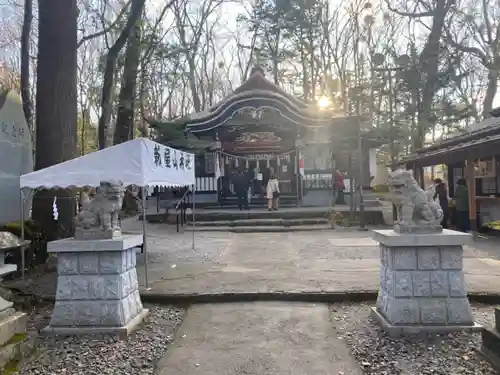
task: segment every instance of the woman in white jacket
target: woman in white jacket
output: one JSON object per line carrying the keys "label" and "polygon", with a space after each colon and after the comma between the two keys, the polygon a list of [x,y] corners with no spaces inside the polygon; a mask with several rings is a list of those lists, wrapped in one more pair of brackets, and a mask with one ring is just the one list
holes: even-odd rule
{"label": "woman in white jacket", "polygon": [[279,184],[278,179],[273,174],[269,179],[267,184],[266,191],[266,197],[268,201],[268,209],[269,211],[276,210],[278,209],[279,191]]}

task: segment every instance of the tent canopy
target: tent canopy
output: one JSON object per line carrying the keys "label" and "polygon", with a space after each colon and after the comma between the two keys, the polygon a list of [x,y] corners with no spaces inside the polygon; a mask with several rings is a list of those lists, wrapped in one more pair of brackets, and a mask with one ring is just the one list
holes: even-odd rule
{"label": "tent canopy", "polygon": [[20,188],[38,189],[43,188],[48,189],[53,188],[98,187],[101,181],[122,181],[125,186],[134,185],[144,187],[160,186],[169,187],[195,185],[195,170],[194,155],[165,146],[145,138],[138,138],[98,151],[43,169],[20,176]]}

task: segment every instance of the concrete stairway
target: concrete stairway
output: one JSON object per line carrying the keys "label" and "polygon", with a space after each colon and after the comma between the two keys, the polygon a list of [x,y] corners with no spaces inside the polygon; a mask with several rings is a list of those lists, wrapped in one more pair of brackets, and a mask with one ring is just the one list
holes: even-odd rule
{"label": "concrete stairway", "polygon": [[331,228],[326,217],[309,218],[304,218],[287,219],[277,218],[244,219],[230,220],[203,221],[196,222],[194,227],[191,221],[187,227],[190,231],[195,227],[196,231],[223,231],[237,233],[254,233],[277,232],[309,231],[320,230],[327,230]]}

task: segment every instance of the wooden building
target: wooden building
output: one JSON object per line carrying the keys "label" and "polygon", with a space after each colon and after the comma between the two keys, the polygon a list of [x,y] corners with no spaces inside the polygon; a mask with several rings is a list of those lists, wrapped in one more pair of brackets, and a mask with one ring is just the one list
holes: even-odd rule
{"label": "wooden building", "polygon": [[[492,117],[472,126],[470,131],[466,132],[420,150],[400,161],[406,168],[416,171],[423,167],[443,164],[447,166],[448,174],[448,184],[450,196],[453,199],[457,180],[462,177],[466,178],[469,195],[469,217],[472,230],[479,229],[489,222],[500,220],[500,108],[492,111]],[[417,180],[422,181],[422,176],[416,176]]]}
{"label": "wooden building", "polygon": [[370,176],[370,154],[373,158],[375,153],[370,151],[374,146],[360,139],[361,129],[372,126],[367,120],[328,109],[321,109],[315,104],[310,104],[290,95],[266,78],[262,69],[257,67],[252,70],[250,77],[230,95],[208,110],[194,114],[185,122],[186,132],[202,140],[211,142],[213,147],[202,155],[198,156],[196,161],[197,193],[202,200],[230,199],[234,193],[231,183],[231,176],[237,168],[244,167],[257,178],[261,173],[264,180],[271,170],[279,179],[282,198],[287,197],[301,205],[314,206],[325,206],[329,204],[332,188],[332,173],[336,169],[347,173],[348,188],[350,178],[359,179],[359,159],[363,162],[361,179],[364,186],[369,186]]}

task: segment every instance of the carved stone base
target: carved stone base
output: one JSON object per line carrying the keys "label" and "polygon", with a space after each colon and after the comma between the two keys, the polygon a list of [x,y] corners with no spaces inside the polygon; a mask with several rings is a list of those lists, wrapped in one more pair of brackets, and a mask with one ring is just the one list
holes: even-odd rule
{"label": "carved stone base", "polygon": [[97,240],[116,239],[122,236],[122,233],[120,229],[110,230],[105,231],[99,228],[85,229],[79,228],[75,228],[75,240],[81,240],[85,241],[90,240]]}
{"label": "carved stone base", "polygon": [[70,327],[48,326],[42,329],[39,333],[43,336],[72,336],[93,335],[97,335],[101,334],[106,335],[115,335],[122,339],[126,339],[126,337],[137,330],[149,313],[149,309],[143,309],[137,316],[124,326],[115,326],[105,327],[101,326],[93,327]]}
{"label": "carved stone base", "polygon": [[[137,319],[141,320],[144,312],[139,293],[139,285],[137,280],[135,247],[142,244],[142,235],[128,237],[124,240],[77,241],[71,240],[55,241],[49,244],[49,252],[57,252],[58,262],[58,272],[56,300],[49,327],[44,330],[44,334],[87,334],[91,332],[108,333],[121,333],[130,331],[129,327],[133,320],[137,326]],[[97,250],[89,251],[89,248],[98,249],[104,248],[107,243],[109,250]]]}
{"label": "carved stone base", "polygon": [[[382,327],[408,327],[414,328],[412,333],[425,332],[440,332],[435,327],[473,327],[474,323],[465,285],[463,270],[463,249],[461,243],[471,242],[471,235],[450,231],[441,234],[401,235],[394,235],[394,231],[375,231],[374,239],[380,241],[380,257],[381,261],[380,276],[380,287],[376,306],[377,312],[386,320]],[[443,328],[442,332],[450,331]]]}
{"label": "carved stone base", "polygon": [[474,323],[470,325],[397,325],[390,324],[388,320],[381,313],[376,307],[372,307],[370,316],[379,323],[384,331],[388,333],[390,337],[397,338],[403,336],[416,336],[434,334],[441,334],[457,332],[480,332],[484,329],[481,325]]}
{"label": "carved stone base", "polygon": [[442,233],[443,229],[441,225],[437,224],[436,225],[432,224],[425,224],[419,225],[415,224],[411,225],[403,225],[398,224],[394,225],[394,232],[401,234],[421,234],[438,233]]}

